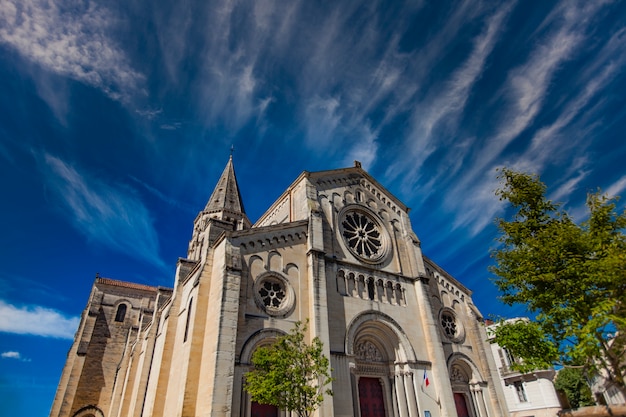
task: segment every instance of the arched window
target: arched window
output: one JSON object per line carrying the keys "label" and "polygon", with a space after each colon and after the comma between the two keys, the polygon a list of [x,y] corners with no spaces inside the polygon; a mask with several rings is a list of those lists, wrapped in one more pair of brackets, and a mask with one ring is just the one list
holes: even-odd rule
{"label": "arched window", "polygon": [[124,321],[127,309],[127,308],[126,304],[123,303],[118,306],[115,318],[116,323],[117,322],[122,322]]}
{"label": "arched window", "polygon": [[193,300],[193,298],[191,298],[189,302],[187,313],[185,329],[183,342],[186,342],[188,337],[189,326],[190,322],[191,312]]}
{"label": "arched window", "polygon": [[367,283],[368,293],[368,297],[370,300],[374,300],[375,294],[375,289],[374,280],[371,278],[370,278]]}

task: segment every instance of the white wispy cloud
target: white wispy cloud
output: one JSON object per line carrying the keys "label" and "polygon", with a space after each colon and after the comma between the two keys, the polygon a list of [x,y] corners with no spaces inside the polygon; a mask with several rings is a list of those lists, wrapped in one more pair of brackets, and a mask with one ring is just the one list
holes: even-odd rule
{"label": "white wispy cloud", "polygon": [[[574,177],[570,178],[561,185],[553,192],[548,196],[552,201],[561,203],[564,198],[567,199],[583,180],[588,176],[589,172],[587,171],[581,171]],[[533,171],[527,171],[530,172],[535,172]]]}
{"label": "white wispy cloud", "polygon": [[620,178],[620,179],[613,183],[609,185],[605,191],[605,193],[609,196],[613,197],[614,196],[623,196],[626,189],[626,176],[624,176]]}
{"label": "white wispy cloud", "polygon": [[91,241],[116,251],[138,257],[162,269],[164,265],[158,254],[159,245],[152,218],[148,210],[132,189],[126,186],[109,183],[92,175],[80,171],[56,157],[45,153],[41,168],[45,178],[45,184],[63,208],[68,221]]}
{"label": "white wispy cloud", "polygon": [[305,108],[306,132],[306,137],[311,146],[319,145],[319,149],[325,148],[338,136],[336,131],[341,121],[341,114],[339,114],[340,102],[340,98],[334,97],[322,98],[317,96],[310,99]]}
{"label": "white wispy cloud", "polygon": [[133,69],[128,58],[119,46],[112,40],[111,35],[114,30],[115,16],[100,3],[94,2],[75,2],[70,5],[62,2],[39,0],[3,0],[0,4],[0,42],[11,47],[21,55],[49,71],[68,77],[100,89],[113,99],[124,101],[139,91],[144,78],[142,74]]}
{"label": "white wispy cloud", "polygon": [[529,126],[541,109],[551,80],[555,72],[564,61],[570,58],[575,49],[585,37],[573,28],[573,21],[569,24],[557,31],[535,50],[525,64],[511,71],[505,89],[505,93],[508,97],[510,106],[502,118],[502,122],[495,136],[491,138],[483,148],[479,158],[474,166],[473,172],[479,171],[499,157],[503,150]]}
{"label": "white wispy cloud", "polygon": [[560,155],[565,159],[572,159],[571,155],[584,155],[593,142],[587,139],[593,135],[593,130],[603,118],[603,100],[602,96],[607,87],[620,73],[620,69],[626,60],[626,44],[625,29],[615,33],[598,53],[589,68],[584,68],[579,77],[578,83],[581,87],[570,100],[566,101],[560,106],[561,110],[556,119],[551,123],[538,129],[532,137],[531,145],[528,149],[519,159],[525,159],[533,172],[541,172],[546,164],[555,160],[555,155]]}
{"label": "white wispy cloud", "polygon": [[[69,317],[56,310],[40,306],[23,306],[19,307],[0,300],[0,332],[58,338],[68,339],[72,339],[80,321],[80,317]],[[19,352],[6,352],[1,356],[19,359]],[[17,353],[18,357],[14,356]]]}
{"label": "white wispy cloud", "polygon": [[[511,161],[502,159],[503,151],[523,132],[530,127],[542,109],[554,76],[564,62],[572,58],[586,39],[586,25],[590,22],[590,18],[598,9],[601,3],[587,4],[582,7],[569,2],[562,2],[546,20],[550,20],[552,30],[536,43],[526,62],[510,71],[502,90],[508,101],[494,134],[486,139],[481,147],[475,150],[474,157],[462,179],[456,183],[445,202],[446,206],[453,207],[459,198],[467,198],[475,200],[477,209],[458,213],[454,223],[457,227],[471,224],[474,231],[481,230],[475,226],[487,224],[504,206],[494,203],[492,179],[495,175],[495,169],[503,163],[517,170],[539,172],[541,165],[541,161],[553,155],[547,154],[538,156],[536,151],[530,158],[521,157]],[[574,100],[571,106],[553,126],[537,133],[535,144],[544,138],[565,126],[596,91],[593,87],[586,96],[584,92],[578,101]],[[484,192],[491,189],[491,193]]]}
{"label": "white wispy cloud", "polygon": [[197,208],[192,207],[173,198],[168,196],[158,189],[143,181],[133,176],[128,176],[131,180],[138,184],[150,193],[166,204],[179,208],[193,214],[197,213]]}
{"label": "white wispy cloud", "polygon": [[[486,61],[498,40],[498,36],[504,22],[515,3],[510,3],[503,6],[487,19],[484,29],[472,42],[473,46],[470,54],[463,64],[454,72],[441,90],[435,90],[424,102],[417,105],[412,117],[412,126],[403,146],[405,151],[398,162],[388,169],[387,174],[391,179],[403,174],[404,189],[409,190],[420,180],[420,171],[425,161],[436,151],[457,138],[454,133],[457,125],[459,116],[463,113],[472,88],[483,73]],[[448,163],[442,164],[447,169],[440,174],[448,176],[453,175],[449,168],[453,161],[458,161],[458,152],[452,152],[453,157]],[[438,128],[443,128],[448,132],[444,134],[434,131]]]}
{"label": "white wispy cloud", "polygon": [[2,352],[0,355],[1,358],[6,359],[13,359],[18,360],[24,362],[30,362],[31,360],[30,358],[26,358],[21,355],[20,352],[16,351],[5,351],[7,352]]}

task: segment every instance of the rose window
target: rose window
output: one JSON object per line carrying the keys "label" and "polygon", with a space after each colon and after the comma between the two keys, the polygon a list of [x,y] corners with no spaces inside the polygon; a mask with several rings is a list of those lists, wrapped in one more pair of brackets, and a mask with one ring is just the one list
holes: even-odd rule
{"label": "rose window", "polygon": [[455,338],[457,335],[457,326],[455,318],[451,314],[444,313],[441,317],[441,324],[446,335],[451,338]]}
{"label": "rose window", "polygon": [[380,222],[373,216],[363,210],[356,210],[347,210],[341,218],[340,224],[341,234],[349,250],[356,256],[367,262],[376,262],[382,259],[388,253],[388,239]]}
{"label": "rose window", "polygon": [[268,280],[264,282],[259,290],[259,294],[262,300],[265,307],[270,307],[279,308],[284,299],[285,299],[286,293],[282,283]]}
{"label": "rose window", "polygon": [[253,288],[254,300],[259,308],[269,315],[280,317],[285,317],[292,312],[295,302],[295,296],[294,291],[287,279],[277,272],[267,272],[257,277],[254,281]]}

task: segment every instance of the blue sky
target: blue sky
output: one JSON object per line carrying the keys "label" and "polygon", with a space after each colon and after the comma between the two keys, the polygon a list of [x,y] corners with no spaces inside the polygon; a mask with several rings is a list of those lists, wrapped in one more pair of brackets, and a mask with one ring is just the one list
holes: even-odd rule
{"label": "blue sky", "polygon": [[474,301],[484,314],[523,315],[524,309],[501,306],[487,270],[496,234],[493,218],[507,213],[495,196],[497,167],[506,166],[539,174],[548,185],[551,199],[562,202],[575,219],[583,220],[585,193],[598,187],[612,195],[626,194],[626,145],[626,3],[617,1],[505,2],[475,1],[340,1],[164,1],[0,0],[0,250],[0,416],[47,415],[65,358],[96,273],[111,278],[171,287],[176,258],[185,256],[194,218],[206,203],[234,145],[234,162],[247,214],[254,222],[301,172],[352,166],[355,160],[411,208],[411,221],[426,254],[474,291]]}

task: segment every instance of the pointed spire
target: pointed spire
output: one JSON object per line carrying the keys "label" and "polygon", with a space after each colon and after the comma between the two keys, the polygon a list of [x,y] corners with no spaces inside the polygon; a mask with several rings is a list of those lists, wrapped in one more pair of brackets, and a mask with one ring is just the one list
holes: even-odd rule
{"label": "pointed spire", "polygon": [[205,208],[204,212],[217,213],[221,213],[220,217],[223,221],[227,218],[247,219],[241,198],[233,164],[232,152],[229,160]]}

